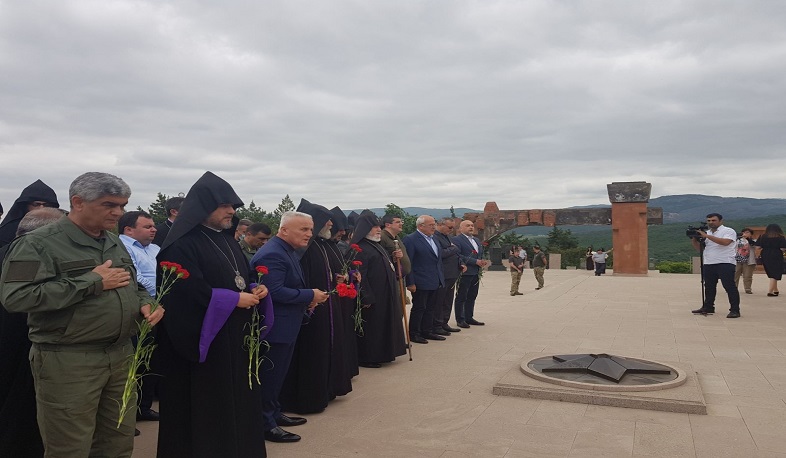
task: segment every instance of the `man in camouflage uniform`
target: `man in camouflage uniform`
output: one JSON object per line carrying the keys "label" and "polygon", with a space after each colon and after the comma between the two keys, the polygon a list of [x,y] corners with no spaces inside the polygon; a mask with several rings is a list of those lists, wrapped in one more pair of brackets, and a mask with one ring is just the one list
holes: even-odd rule
{"label": "man in camouflage uniform", "polygon": [[130,189],[124,180],[109,174],[90,171],[78,177],[69,188],[70,214],[55,223],[36,230],[13,242],[4,261],[0,278],[0,302],[11,312],[28,312],[29,338],[33,344],[30,354],[31,366],[35,382],[38,421],[47,456],[99,456],[128,457],[132,454],[135,416],[129,413],[118,429],[119,408],[132,351],[131,336],[137,332],[137,320],[144,318],[154,325],[163,317],[163,308],[150,313],[150,296],[137,283],[135,270],[130,256],[117,236],[106,231],[116,226],[130,195]]}

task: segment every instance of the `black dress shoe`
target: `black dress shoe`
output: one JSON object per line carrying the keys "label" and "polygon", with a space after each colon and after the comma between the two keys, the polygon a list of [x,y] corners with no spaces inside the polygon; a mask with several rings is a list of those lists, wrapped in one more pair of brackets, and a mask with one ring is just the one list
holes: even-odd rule
{"label": "black dress shoe", "polygon": [[460,332],[460,329],[451,327],[447,324],[442,326],[442,329],[449,332],[453,333]]}
{"label": "black dress shoe", "polygon": [[442,336],[448,336],[452,333],[441,328],[436,329],[432,330],[432,334],[434,334]]}
{"label": "black dress shoe", "polygon": [[463,328],[467,329],[471,327],[465,322],[458,322],[457,325],[459,328]]}
{"label": "black dress shoe", "polygon": [[427,333],[422,336],[424,338],[430,340],[444,341],[447,340],[445,337],[435,334],[431,333]]}
{"label": "black dress shoe", "polygon": [[725,317],[728,318],[737,318],[741,317],[740,313],[738,312],[731,312]]}
{"label": "black dress shoe", "polygon": [[308,419],[301,417],[290,417],[281,413],[281,416],[276,419],[276,424],[279,426],[286,426],[288,427],[301,425],[306,423]]}
{"label": "black dress shoe", "polygon": [[424,338],[420,336],[416,335],[411,337],[411,342],[422,344],[426,344],[429,342]]}
{"label": "black dress shoe", "polygon": [[485,325],[485,323],[472,319],[465,321],[468,323],[466,324],[472,325],[481,326]]}
{"label": "black dress shoe", "polygon": [[381,364],[380,363],[372,362],[361,362],[357,364],[361,367],[370,368],[381,368]]}
{"label": "black dress shoe", "polygon": [[715,312],[714,308],[711,309],[702,307],[702,308],[697,309],[692,311],[693,314],[701,314],[705,315],[710,314],[714,314]]}
{"label": "black dress shoe", "polygon": [[141,431],[139,429],[135,428],[135,432],[134,436],[136,437],[141,435]]}
{"label": "black dress shoe", "polygon": [[290,442],[298,442],[301,438],[299,435],[292,433],[286,431],[279,427],[277,427],[265,432],[264,435],[265,440],[273,442],[279,442],[283,443]]}
{"label": "black dress shoe", "polygon": [[152,409],[148,409],[137,412],[137,421],[159,421],[160,417],[158,412]]}

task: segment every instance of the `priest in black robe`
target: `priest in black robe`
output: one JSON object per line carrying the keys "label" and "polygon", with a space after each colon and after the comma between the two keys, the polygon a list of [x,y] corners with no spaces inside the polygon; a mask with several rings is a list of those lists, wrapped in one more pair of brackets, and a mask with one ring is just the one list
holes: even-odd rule
{"label": "priest in black robe", "polygon": [[207,171],[190,189],[158,256],[158,260],[178,263],[191,274],[188,278],[177,281],[169,294],[160,299],[168,312],[159,328],[158,349],[162,368],[158,457],[266,457],[262,421],[262,389],[257,385],[249,386],[248,372],[249,356],[243,340],[249,331],[253,307],[268,307],[259,312],[269,320],[272,307],[265,286],[252,287],[256,279],[234,237],[237,221],[234,210],[244,204],[228,182]]}
{"label": "priest in black robe", "polygon": [[5,217],[0,224],[0,247],[10,243],[16,236],[17,227],[22,218],[30,211],[36,208],[45,207],[60,208],[55,191],[39,179],[25,188],[9,210]]}
{"label": "priest in black robe", "polygon": [[383,363],[389,362],[406,353],[401,300],[393,263],[386,251],[379,243],[381,236],[381,228],[378,218],[371,211],[365,211],[358,217],[351,242],[359,246],[361,250],[355,258],[363,263],[358,267],[361,275],[362,331],[357,337],[359,364],[364,367],[378,368]]}
{"label": "priest in black robe", "polygon": [[[347,235],[351,228],[346,214],[337,206],[330,210],[332,215],[331,220],[333,224],[331,231],[332,236],[326,243],[331,265],[335,265],[351,261],[351,255],[345,258],[345,254],[348,254],[350,244]],[[356,299],[340,296],[338,300],[341,307],[344,321],[344,353],[347,369],[352,377],[359,374],[357,343],[353,314],[356,308]],[[355,282],[362,278],[357,270],[357,278],[348,279]]]}
{"label": "priest in black robe", "polygon": [[[0,455],[18,458],[35,458],[44,456],[44,448],[37,421],[34,381],[29,360],[29,352],[32,344],[28,337],[27,313],[9,313],[0,305]],[[16,236],[21,236],[33,230],[56,221],[63,216],[62,210],[51,208],[41,208],[27,213],[18,224]],[[0,265],[1,267],[10,245],[0,246]]]}
{"label": "priest in black robe", "polygon": [[316,233],[300,259],[300,263],[307,287],[332,292],[324,303],[314,309],[306,317],[298,335],[290,365],[279,398],[282,410],[302,414],[317,413],[324,410],[330,400],[348,393],[352,390],[351,376],[348,372],[344,352],[344,321],[338,295],[335,291],[338,282],[345,282],[341,273],[343,262],[329,252],[330,248],[327,243],[331,236],[332,216],[327,208],[302,199],[296,211],[311,215]]}

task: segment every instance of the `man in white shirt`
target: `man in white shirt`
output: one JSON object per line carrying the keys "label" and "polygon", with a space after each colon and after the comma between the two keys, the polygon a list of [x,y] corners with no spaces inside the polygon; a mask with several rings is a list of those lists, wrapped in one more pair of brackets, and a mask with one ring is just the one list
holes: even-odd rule
{"label": "man in white shirt", "polygon": [[150,215],[142,211],[131,211],[125,213],[118,222],[118,230],[120,238],[131,256],[133,263],[137,270],[137,282],[144,287],[151,296],[155,297],[157,263],[156,257],[161,248],[152,243],[157,231],[155,224]]}
{"label": "man in white shirt", "polygon": [[701,308],[692,311],[692,313],[705,315],[715,313],[715,299],[718,279],[720,281],[727,293],[730,305],[730,311],[726,318],[740,318],[740,295],[734,280],[736,265],[736,230],[722,225],[722,216],[716,212],[707,215],[707,220],[708,231],[697,230],[698,235],[704,240],[702,241],[695,237],[691,238],[692,243],[697,250],[701,250],[703,245],[703,261],[702,272],[704,283],[705,299]]}
{"label": "man in white shirt", "polygon": [[[126,213],[118,220],[118,227],[119,237],[125,246],[137,271],[137,282],[144,287],[153,298],[156,294],[156,274],[158,266],[156,256],[160,250],[159,246],[153,243],[157,230],[151,215],[142,211],[131,211]],[[139,392],[139,408],[137,415],[137,421],[159,421],[159,413],[152,409],[153,400],[158,386],[158,377],[144,377],[144,382]],[[153,365],[158,361],[154,358]],[[136,346],[136,336],[134,340]]]}
{"label": "man in white shirt", "polygon": [[527,252],[522,245],[517,248],[519,249],[518,254],[519,258],[521,258],[523,262],[522,263],[522,267],[526,269],[528,262],[528,257]]}

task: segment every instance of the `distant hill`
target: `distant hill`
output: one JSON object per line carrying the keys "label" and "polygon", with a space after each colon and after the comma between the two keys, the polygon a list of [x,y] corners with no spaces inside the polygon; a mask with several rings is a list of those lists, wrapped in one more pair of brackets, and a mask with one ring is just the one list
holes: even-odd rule
{"label": "distant hill", "polygon": [[691,194],[684,195],[674,195],[658,197],[650,200],[649,206],[663,208],[664,218],[664,223],[679,222],[696,222],[703,221],[707,213],[714,212],[722,214],[726,220],[739,220],[763,216],[786,214],[786,199],[761,199],[741,197],[726,197]]}
{"label": "distant hill", "polygon": [[[663,196],[651,199],[648,205],[652,207],[662,207],[664,216],[664,224],[681,222],[696,223],[705,219],[706,214],[713,212],[721,213],[725,219],[741,220],[772,215],[786,215],[786,199],[763,199],[740,197],[724,197],[693,194]],[[430,214],[436,218],[450,216],[450,210],[418,207],[403,207],[403,210],[412,215]],[[460,217],[469,212],[483,212],[480,210],[460,207],[454,209],[456,216]],[[608,208],[611,204],[595,204],[597,205],[576,206],[568,208]],[[384,215],[384,208],[371,208],[379,216]],[[585,230],[590,232],[596,230],[589,227]],[[578,231],[585,232],[584,228]]]}
{"label": "distant hill", "polygon": [[[725,219],[743,219],[774,215],[786,215],[786,199],[763,199],[740,197],[724,197],[693,194],[663,196],[651,199],[648,204],[651,207],[658,207],[663,208],[664,224],[679,222],[695,222],[703,221],[708,213],[714,212],[722,214]],[[596,205],[577,206],[569,208],[609,208],[611,204],[598,204]]]}

